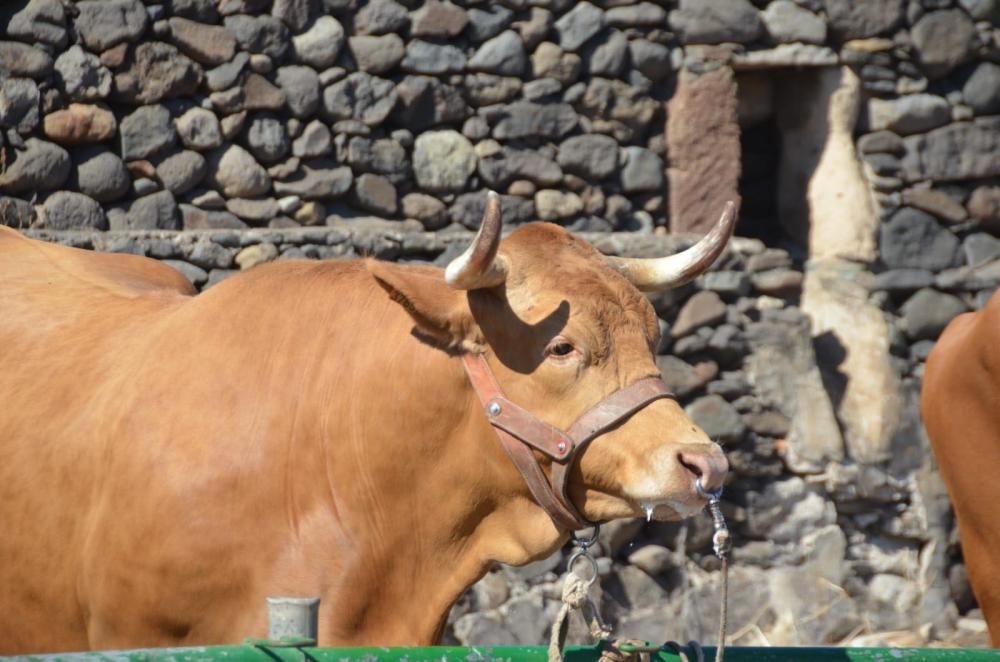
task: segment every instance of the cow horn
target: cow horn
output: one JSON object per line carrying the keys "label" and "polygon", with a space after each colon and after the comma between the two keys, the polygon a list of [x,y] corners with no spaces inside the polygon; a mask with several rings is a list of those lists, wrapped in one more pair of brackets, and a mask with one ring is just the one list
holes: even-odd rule
{"label": "cow horn", "polygon": [[680,253],[666,257],[649,259],[608,257],[609,264],[642,291],[647,292],[661,291],[680,286],[692,280],[709,268],[723,251],[735,227],[736,215],[736,207],[734,201],[728,201],[721,216],[711,231],[693,246]]}
{"label": "cow horn", "polygon": [[507,274],[507,263],[503,256],[497,256],[502,227],[500,198],[494,191],[490,191],[487,196],[486,206],[480,227],[471,245],[448,265],[445,272],[445,280],[451,288],[467,290],[492,287],[505,282]]}

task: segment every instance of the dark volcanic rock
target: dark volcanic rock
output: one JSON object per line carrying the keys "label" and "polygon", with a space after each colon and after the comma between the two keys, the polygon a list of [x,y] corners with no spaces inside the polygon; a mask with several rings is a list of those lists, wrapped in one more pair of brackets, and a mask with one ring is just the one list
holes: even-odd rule
{"label": "dark volcanic rock", "polygon": [[60,146],[34,138],[27,138],[24,149],[6,149],[6,169],[0,173],[0,193],[31,193],[56,189],[60,187],[69,175],[71,165],[68,153]]}
{"label": "dark volcanic rock", "polygon": [[234,215],[226,211],[207,211],[190,205],[182,204],[178,206],[182,219],[182,226],[184,230],[234,229],[246,228],[248,226]]}
{"label": "dark volcanic rock", "polygon": [[465,30],[465,34],[474,45],[480,43],[497,35],[510,25],[514,14],[510,9],[498,4],[470,8],[467,12],[469,20]]}
{"label": "dark volcanic rock", "polygon": [[259,162],[265,165],[271,165],[284,159],[292,147],[284,125],[278,118],[270,116],[257,116],[252,119],[245,129],[245,138],[248,149]]}
{"label": "dark volcanic rock", "polygon": [[627,193],[632,193],[646,191],[662,191],[664,182],[664,165],[662,159],[652,151],[644,148],[631,146],[624,149],[624,162],[621,169],[620,177],[623,190]]}
{"label": "dark volcanic rock", "polygon": [[215,66],[231,60],[235,53],[236,45],[236,38],[229,30],[221,26],[204,24],[181,17],[171,17],[169,21],[172,42],[185,54],[201,64],[209,66]]}
{"label": "dark volcanic rock", "polygon": [[946,192],[939,190],[919,188],[913,188],[902,191],[902,199],[903,205],[913,207],[929,213],[944,221],[951,223],[959,223],[965,220],[968,215],[961,203]]}
{"label": "dark volcanic rock", "polygon": [[494,155],[480,159],[478,169],[484,183],[494,189],[502,189],[515,179],[522,178],[527,179],[541,186],[556,186],[562,182],[563,172],[559,164],[534,150],[521,150],[505,147]]}
{"label": "dark volcanic rock", "polygon": [[99,202],[105,203],[119,200],[127,194],[131,187],[131,178],[125,165],[119,156],[104,146],[94,146],[80,149],[73,153],[73,168],[69,185]]}
{"label": "dark volcanic rock", "polygon": [[470,110],[459,90],[455,87],[442,82],[435,77],[423,76],[406,76],[395,88],[399,101],[392,115],[397,124],[407,127],[410,131],[422,131],[437,125],[458,123],[468,117]]}
{"label": "dark volcanic rock", "polygon": [[458,36],[464,29],[468,21],[468,17],[464,9],[449,2],[443,2],[439,0],[427,0],[421,7],[411,15],[411,36],[418,37],[426,37],[446,39]]}
{"label": "dark volcanic rock", "polygon": [[241,49],[254,53],[266,54],[276,62],[282,61],[291,46],[292,40],[288,29],[283,22],[272,16],[253,16],[241,15],[227,16],[224,20],[224,26],[235,38]]}
{"label": "dark volcanic rock", "polygon": [[219,22],[219,14],[216,8],[216,4],[214,0],[170,0],[169,4],[173,16],[179,16],[204,23],[210,24]]}
{"label": "dark volcanic rock", "polygon": [[409,25],[410,17],[405,7],[393,0],[371,0],[357,12],[354,18],[355,31],[359,34],[368,34],[377,35],[391,33],[400,33]]}
{"label": "dark volcanic rock", "polygon": [[318,120],[314,120],[303,128],[301,135],[292,142],[292,153],[295,157],[306,158],[315,158],[329,155],[333,149],[332,134],[325,124]]}
{"label": "dark volcanic rock", "polygon": [[169,111],[162,105],[140,106],[121,120],[120,127],[122,157],[127,161],[143,159],[153,156],[176,144],[177,137]]}
{"label": "dark volcanic rock", "polygon": [[1000,159],[996,158],[1000,150],[1000,117],[992,116],[976,119],[971,122],[954,123],[919,135],[909,136],[904,139],[905,152],[901,164],[902,177],[908,182],[916,182],[924,180],[949,181],[986,178],[1000,176]]}
{"label": "dark volcanic rock", "polygon": [[125,213],[109,216],[110,230],[164,229],[169,230],[181,229],[181,215],[173,195],[168,191],[160,191],[136,199],[129,205]]}
{"label": "dark volcanic rock", "polygon": [[115,95],[124,102],[152,103],[174,97],[191,95],[196,91],[204,76],[200,66],[178,51],[174,46],[159,42],[148,42],[140,45],[135,49],[127,69],[115,77]]}
{"label": "dark volcanic rock", "polygon": [[355,180],[354,189],[354,194],[357,204],[363,209],[385,217],[395,216],[397,209],[397,194],[395,188],[389,180],[382,176],[366,173],[361,175]]}
{"label": "dark volcanic rock", "polygon": [[827,28],[826,21],[821,17],[789,0],[776,0],[769,4],[762,14],[766,30],[772,41],[779,43],[803,42],[822,45],[826,40]]}
{"label": "dark volcanic rock", "polygon": [[438,44],[414,38],[406,47],[405,55],[400,65],[403,70],[410,73],[437,75],[462,72],[466,65],[466,58],[462,50],[455,46],[447,44]]}
{"label": "dark volcanic rock", "polygon": [[272,182],[268,173],[248,152],[238,145],[224,145],[208,155],[208,181],[214,188],[227,197],[243,197],[250,198],[262,195],[270,190]]}
{"label": "dark volcanic rock", "polygon": [[[65,48],[67,41],[66,14],[61,2],[57,0],[30,0],[24,8],[12,15],[7,26],[7,36],[13,38],[30,42],[41,42],[61,49]],[[0,12],[0,22],[2,19],[2,12]]]}
{"label": "dark volcanic rock", "polygon": [[44,227],[55,230],[74,230],[91,229],[102,230],[107,229],[108,225],[104,212],[99,203],[85,195],[69,191],[59,191],[49,196],[43,207]]}
{"label": "dark volcanic rock", "polygon": [[515,102],[504,107],[503,116],[494,128],[494,136],[500,140],[534,137],[553,139],[559,138],[567,134],[577,125],[578,119],[575,111],[567,104],[551,104],[543,105],[530,102]]}
{"label": "dark volcanic rock", "polygon": [[903,208],[882,226],[880,240],[883,262],[890,268],[915,268],[937,271],[954,265],[959,242],[955,235],[944,228],[929,214],[915,209]]}
{"label": "dark volcanic rock", "polygon": [[951,119],[951,109],[948,103],[943,97],[929,94],[912,94],[892,100],[872,99],[869,103],[869,127],[874,130],[886,129],[900,135],[905,135],[925,132],[948,123]]}
{"label": "dark volcanic rock", "polygon": [[595,76],[604,76],[610,78],[616,78],[621,76],[628,60],[628,40],[622,32],[615,30],[611,30],[604,36],[588,46],[586,60],[590,73]]}
{"label": "dark volcanic rock", "polygon": [[37,79],[45,78],[53,70],[53,60],[46,52],[39,48],[16,42],[0,41],[0,71],[12,77],[25,77]]}
{"label": "dark volcanic rock", "polygon": [[319,14],[319,0],[275,0],[271,12],[272,16],[278,18],[288,26],[290,30],[296,33],[305,30],[311,20]]}
{"label": "dark volcanic rock", "polygon": [[245,51],[241,51],[236,54],[232,60],[208,71],[206,75],[206,84],[210,91],[217,92],[225,90],[236,84],[244,70],[249,63],[250,57]]}
{"label": "dark volcanic rock", "polygon": [[482,44],[468,62],[468,70],[507,76],[520,76],[527,68],[528,59],[522,39],[516,32],[508,30]]}
{"label": "dark volcanic rock", "polygon": [[97,56],[85,52],[80,46],[76,45],[59,55],[54,64],[57,83],[70,99],[78,101],[86,101],[106,98],[111,93],[113,78],[111,72],[103,66]]}
{"label": "dark volcanic rock", "polygon": [[25,78],[2,78],[0,82],[0,127],[13,128],[22,134],[26,134],[34,130],[40,122],[39,105],[40,97],[38,87],[33,80]]}
{"label": "dark volcanic rock", "polygon": [[874,279],[873,289],[891,292],[912,292],[922,288],[929,287],[934,284],[934,275],[931,271],[924,269],[903,268],[901,269],[894,269],[880,273]]}
{"label": "dark volcanic rock", "polygon": [[717,395],[707,395],[696,400],[684,409],[690,418],[714,441],[723,442],[740,440],[746,430],[746,424],[733,406],[721,397]]}
{"label": "dark volcanic rock", "polygon": [[362,35],[353,36],[348,39],[349,49],[359,69],[372,74],[383,74],[395,68],[402,60],[406,54],[406,48],[404,42],[398,35],[391,34],[382,36]]}
{"label": "dark volcanic rock", "polygon": [[344,44],[344,29],[337,20],[331,16],[320,16],[307,31],[292,37],[292,47],[295,52],[295,56],[301,64],[306,64],[317,69],[324,69],[333,65]]}
{"label": "dark volcanic rock", "polygon": [[297,195],[306,200],[319,200],[339,197],[349,190],[353,181],[353,176],[350,168],[346,166],[340,166],[335,161],[324,159],[319,159],[302,163],[299,169],[293,176],[274,183],[275,194],[279,196],[288,195]]}
{"label": "dark volcanic rock", "polygon": [[901,309],[906,325],[908,335],[913,339],[936,339],[947,324],[956,316],[967,311],[966,305],[957,297],[928,288],[920,290],[904,303]]}
{"label": "dark volcanic rock", "polygon": [[943,77],[972,56],[976,31],[973,21],[961,9],[947,9],[926,14],[912,27],[911,34],[917,57],[928,78],[935,79]]}
{"label": "dark volcanic rock", "polygon": [[980,186],[974,190],[967,203],[967,209],[972,217],[982,222],[993,234],[1000,234],[1000,187]]}
{"label": "dark volcanic rock", "polygon": [[325,89],[323,96],[323,106],[329,121],[357,119],[369,126],[376,126],[382,123],[393,109],[397,100],[397,94],[391,81],[375,77],[363,72],[356,72]]}
{"label": "dark volcanic rock", "polygon": [[274,80],[284,93],[287,106],[293,115],[298,118],[309,118],[316,113],[320,105],[320,92],[319,77],[311,67],[295,65],[279,68]]}
{"label": "dark volcanic rock", "polygon": [[963,101],[979,115],[986,115],[1000,113],[1000,65],[989,62],[981,62],[976,68],[963,87]]}
{"label": "dark volcanic rock", "polygon": [[206,159],[196,151],[184,150],[167,156],[159,161],[156,166],[156,174],[165,189],[176,195],[185,193],[193,189],[203,180],[207,173]]}
{"label": "dark volcanic rock", "polygon": [[78,15],[74,22],[74,26],[86,47],[93,52],[101,52],[123,42],[135,42],[145,31],[148,24],[148,16],[145,6],[138,0],[83,0],[75,5]]}
{"label": "dark volcanic rock", "polygon": [[463,82],[464,92],[470,103],[476,106],[487,106],[508,101],[519,93],[522,88],[522,82],[519,78],[507,77],[501,77],[489,74],[472,74],[465,77]]}
{"label": "dark volcanic rock", "polygon": [[904,0],[866,0],[862,3],[851,0],[824,0],[831,31],[844,41],[875,36],[893,29],[903,18]]}
{"label": "dark volcanic rock", "polygon": [[0,195],[0,225],[2,225],[19,229],[27,228],[34,222],[35,212],[34,206],[30,202],[18,198]]}
{"label": "dark volcanic rock", "polygon": [[175,122],[176,129],[182,144],[186,147],[202,151],[216,148],[220,146],[223,140],[219,121],[216,115],[210,111],[202,108],[192,108],[179,117]]}
{"label": "dark volcanic rock", "polygon": [[708,376],[704,374],[688,363],[674,356],[666,355],[655,358],[664,381],[670,389],[678,398],[685,399],[705,386],[709,380]]}
{"label": "dark volcanic rock", "polygon": [[902,139],[896,134],[890,131],[883,130],[863,135],[858,141],[858,148],[860,152],[864,154],[877,153],[889,153],[897,156],[901,156],[905,149]]}
{"label": "dark volcanic rock", "polygon": [[748,43],[758,39],[763,33],[763,25],[758,10],[746,0],[680,0],[679,7],[670,13],[670,25],[679,32],[685,44],[714,44],[727,42]]}
{"label": "dark volcanic rock", "polygon": [[347,161],[355,169],[362,172],[372,172],[389,175],[404,175],[409,172],[410,166],[406,151],[400,144],[391,139],[378,139],[373,141],[364,137],[357,136],[352,138],[348,144]]}
{"label": "dark volcanic rock", "polygon": [[613,138],[598,134],[587,134],[569,138],[561,143],[559,147],[558,158],[559,165],[566,171],[580,176],[592,181],[603,179],[616,172],[618,168],[618,144]]}
{"label": "dark volcanic rock", "polygon": [[589,2],[579,2],[568,12],[555,22],[555,30],[558,36],[560,47],[567,51],[574,51],[579,48],[592,37],[599,33],[604,27],[605,23],[604,12]]}

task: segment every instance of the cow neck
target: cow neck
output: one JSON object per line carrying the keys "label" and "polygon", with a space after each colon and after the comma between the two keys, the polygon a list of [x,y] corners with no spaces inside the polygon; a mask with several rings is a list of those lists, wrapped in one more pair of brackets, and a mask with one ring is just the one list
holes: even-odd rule
{"label": "cow neck", "polygon": [[[535,501],[549,516],[557,527],[571,531],[593,526],[573,504],[567,493],[568,475],[574,459],[589,442],[658,399],[675,397],[660,378],[643,378],[616,391],[586,411],[565,431],[545,422],[505,397],[484,355],[477,353],[467,353],[462,356],[464,368],[488,419],[505,451],[522,476]],[[551,478],[546,475],[532,450],[539,451],[552,459]]]}

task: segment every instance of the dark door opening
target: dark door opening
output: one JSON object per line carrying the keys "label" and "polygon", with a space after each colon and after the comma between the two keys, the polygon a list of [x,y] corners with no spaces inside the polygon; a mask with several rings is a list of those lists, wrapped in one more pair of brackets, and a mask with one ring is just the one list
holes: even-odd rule
{"label": "dark door opening", "polygon": [[787,239],[778,221],[778,172],[781,150],[781,135],[775,116],[772,115],[750,127],[741,127],[740,139],[742,162],[739,191],[742,200],[739,221],[736,229],[737,235],[761,239],[766,245],[775,245]]}

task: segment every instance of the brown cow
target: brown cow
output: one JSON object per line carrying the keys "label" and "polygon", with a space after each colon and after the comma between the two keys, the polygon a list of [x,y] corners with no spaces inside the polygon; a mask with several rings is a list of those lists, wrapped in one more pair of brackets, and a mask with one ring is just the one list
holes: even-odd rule
{"label": "brown cow", "polygon": [[[649,505],[660,520],[690,516],[705,506],[694,483],[717,489],[728,471],[724,455],[662,390],[654,358],[659,332],[653,309],[639,291],[672,287],[698,275],[721,253],[735,222],[731,204],[713,232],[689,250],[660,260],[607,259],[557,225],[527,224],[500,243],[499,202],[491,195],[477,241],[447,269],[369,261],[277,262],[242,273],[197,296],[177,272],[146,258],[94,253],[38,242],[0,227],[0,652],[16,652],[233,642],[266,634],[265,596],[319,595],[323,600],[320,640],[324,645],[433,643],[457,597],[497,562],[519,565],[547,556],[567,540],[568,530],[589,521],[638,516]],[[503,390],[483,408],[469,380],[474,373]],[[577,458],[559,448],[591,440]],[[526,424],[535,452],[515,439]],[[569,480],[565,495],[557,486],[557,474]],[[586,411],[568,438],[561,432]]]}
{"label": "brown cow", "polygon": [[921,402],[923,419],[956,515],[965,563],[971,585],[988,625],[993,646],[1000,647],[1000,484],[996,475],[1000,465],[1000,294],[994,294],[982,310],[957,316],[945,329],[928,358],[923,382]]}

